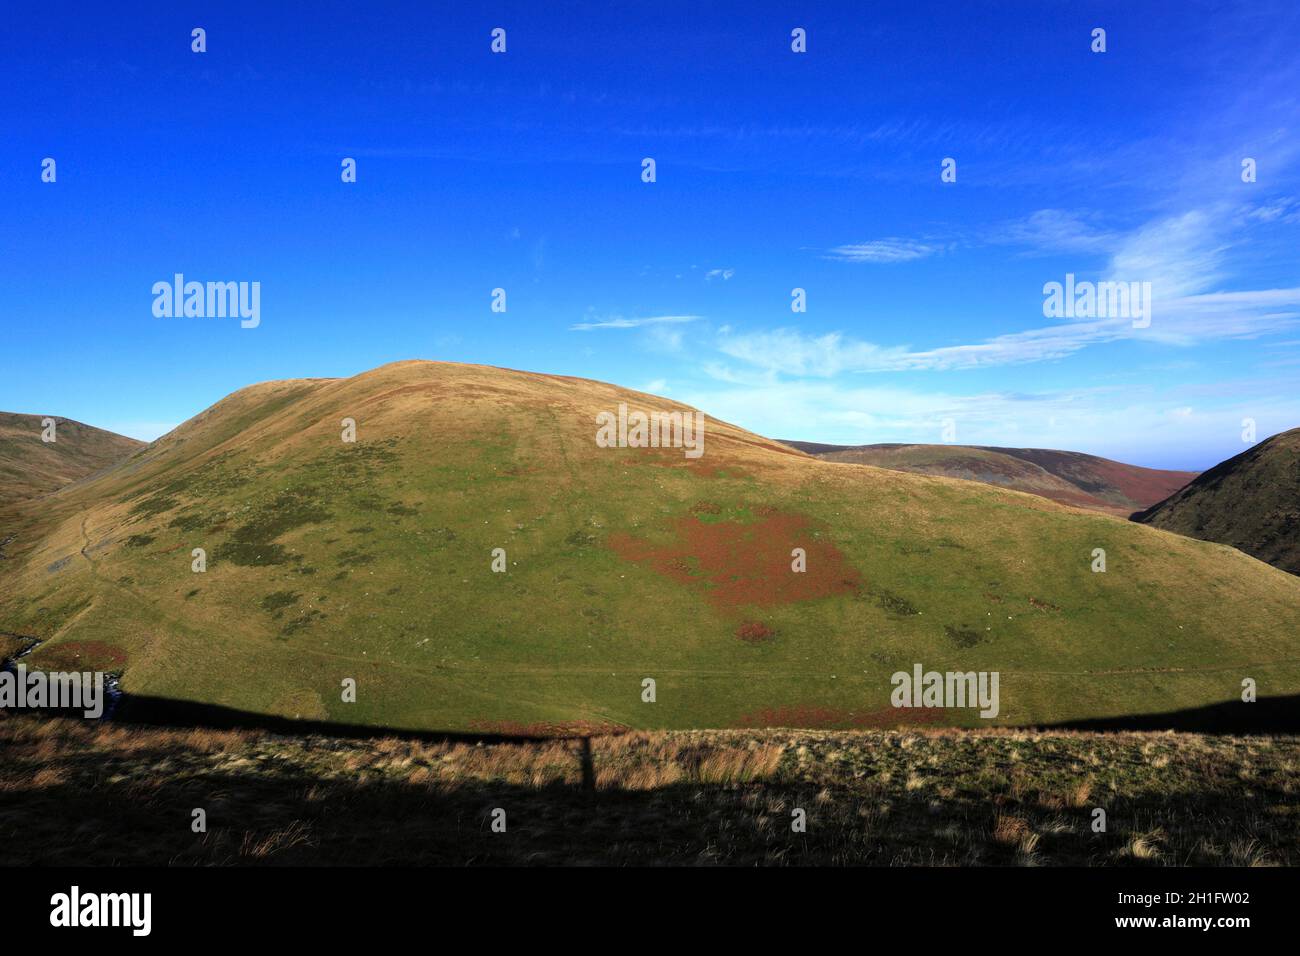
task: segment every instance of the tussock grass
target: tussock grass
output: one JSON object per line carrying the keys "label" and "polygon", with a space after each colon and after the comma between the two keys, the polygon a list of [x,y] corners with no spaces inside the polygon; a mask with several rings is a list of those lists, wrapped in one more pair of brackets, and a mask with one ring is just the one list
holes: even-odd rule
{"label": "tussock grass", "polygon": [[[390,737],[367,740],[197,729],[158,729],[0,714],[0,864],[417,864],[1037,865],[1300,865],[1300,737],[1242,738],[1163,733],[1045,733],[1018,731],[671,731],[499,743]],[[507,833],[492,833],[489,818],[496,807],[507,811]],[[207,812],[208,833],[191,832],[192,809]],[[1093,809],[1106,810],[1107,832],[1092,832]],[[806,814],[807,832],[792,831],[793,811]],[[1252,774],[1248,789],[1240,781],[1245,765]]]}

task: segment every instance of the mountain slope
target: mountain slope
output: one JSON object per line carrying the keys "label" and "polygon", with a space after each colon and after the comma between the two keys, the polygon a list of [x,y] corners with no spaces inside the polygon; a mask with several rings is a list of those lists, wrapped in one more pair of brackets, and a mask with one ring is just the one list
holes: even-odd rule
{"label": "mountain slope", "polygon": [[1063,503],[1124,516],[1158,501],[1190,482],[1197,473],[1143,468],[1077,452],[980,446],[889,444],[844,446],[788,441],[789,445],[827,461],[866,464],[901,471],[973,480],[1035,494]]}
{"label": "mountain slope", "polygon": [[1300,427],[1273,436],[1202,474],[1195,481],[1165,500],[1133,516],[1132,520],[1196,538],[1228,544],[1293,574],[1300,574]]}
{"label": "mountain slope", "polygon": [[[914,667],[1000,672],[1000,723],[1034,723],[1175,711],[1235,699],[1248,675],[1266,696],[1300,691],[1300,581],[1233,550],[982,484],[825,462],[711,418],[702,457],[693,461],[677,448],[599,448],[596,415],[619,408],[687,411],[667,400],[587,380],[443,363],[403,362],[350,378],[271,382],[238,391],[115,468],[0,518],[0,537],[14,536],[0,570],[0,630],[43,638],[31,664],[121,669],[127,694],[209,703],[263,714],[422,729],[515,729],[549,727],[877,726],[914,721],[987,725],[971,709],[898,711],[890,706],[891,674]],[[341,441],[343,419],[356,420],[356,443]],[[1107,573],[1090,570],[1097,548],[1107,551]],[[192,572],[194,548],[207,551],[206,572]],[[791,570],[793,549],[806,551],[807,571]],[[357,681],[356,702],[341,699],[346,679]],[[644,679],[655,680],[655,702],[643,701]],[[491,570],[497,548],[504,549],[505,574]]]}
{"label": "mountain slope", "polygon": [[67,419],[55,419],[54,442],[42,441],[44,416],[0,412],[0,508],[13,502],[46,494],[117,462],[144,446],[143,442]]}

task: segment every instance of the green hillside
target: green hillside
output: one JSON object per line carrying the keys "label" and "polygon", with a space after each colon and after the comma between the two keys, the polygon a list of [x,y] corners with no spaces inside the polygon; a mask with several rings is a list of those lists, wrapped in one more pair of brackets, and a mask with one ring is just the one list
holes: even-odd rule
{"label": "green hillside", "polygon": [[1230,545],[1293,574],[1300,574],[1300,427],[1275,435],[1209,470],[1185,488],[1143,512],[1133,515],[1133,520],[1181,534]]}
{"label": "green hillside", "polygon": [[[503,730],[619,725],[664,728],[774,725],[876,727],[908,722],[985,725],[971,710],[898,710],[890,707],[890,674],[913,667],[1001,673],[1001,725],[1176,711],[1236,699],[1246,676],[1267,696],[1300,693],[1300,581],[1237,551],[985,485],[822,461],[710,418],[702,457],[692,461],[678,448],[598,448],[595,415],[624,403],[648,411],[685,409],[664,399],[584,380],[444,363],[405,362],[349,378],[266,383],[237,392],[108,472],[31,505],[0,510],[0,539],[13,536],[0,570],[0,631],[45,639],[30,664],[121,669],[127,693],[202,702],[268,714],[405,728]],[[807,551],[807,572],[790,570],[794,547]],[[340,700],[343,679],[357,680],[357,702]],[[207,572],[191,571],[193,548],[207,551]],[[658,683],[655,703],[642,702],[642,679]],[[345,417],[356,421],[356,443],[340,440]],[[1097,547],[1106,550],[1107,573],[1090,570]],[[496,547],[506,549],[506,573],[491,570]]]}

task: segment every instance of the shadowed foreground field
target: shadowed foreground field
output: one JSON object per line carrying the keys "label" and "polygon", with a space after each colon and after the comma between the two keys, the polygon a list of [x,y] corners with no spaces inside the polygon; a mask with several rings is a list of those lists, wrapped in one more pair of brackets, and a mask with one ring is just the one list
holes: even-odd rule
{"label": "shadowed foreground field", "polygon": [[[1300,737],[1236,738],[1185,734],[986,731],[685,731],[498,743],[281,736],[259,731],[167,730],[0,714],[0,864],[585,864],[1294,865],[1300,862]],[[206,810],[207,834],[191,832],[193,809]],[[791,832],[793,809],[806,810],[807,833]],[[1107,833],[1091,832],[1096,807],[1107,811]],[[492,832],[495,808],[506,811],[506,833]]]}

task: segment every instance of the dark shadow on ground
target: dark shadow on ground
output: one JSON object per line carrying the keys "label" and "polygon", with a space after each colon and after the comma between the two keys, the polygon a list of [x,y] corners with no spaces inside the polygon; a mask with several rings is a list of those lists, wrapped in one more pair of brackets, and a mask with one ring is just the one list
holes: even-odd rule
{"label": "dark shadow on ground", "polygon": [[1039,726],[1043,730],[1118,731],[1153,731],[1168,730],[1199,733],[1251,735],[1300,734],[1300,694],[1275,697],[1262,697],[1251,703],[1236,700],[1200,707],[1153,714],[1071,721]]}
{"label": "dark shadow on ground", "polygon": [[[319,735],[353,739],[374,739],[388,737],[426,742],[501,743],[562,739],[577,740],[589,737],[590,733],[562,732],[540,734],[426,730],[312,720],[298,720],[218,705],[142,695],[124,694],[111,720],[116,724],[179,729],[250,730],[287,735]],[[1235,700],[1201,707],[1151,714],[1098,718],[1034,725],[1023,729],[1096,731],[1175,731],[1218,734],[1251,735],[1300,734],[1300,694],[1277,697],[1263,697],[1252,703]]]}
{"label": "dark shadow on ground", "polygon": [[[1289,773],[1258,774],[1245,796],[1237,777],[1200,778],[1194,787],[1144,787],[1064,805],[1016,789],[1003,773],[988,776],[991,788],[962,793],[958,770],[945,797],[932,786],[913,789],[905,779],[813,780],[781,774],[744,782],[688,781],[591,789],[586,770],[564,782],[530,785],[494,778],[492,769],[476,777],[445,776],[442,750],[403,743],[377,752],[388,759],[364,760],[372,746],[325,740],[279,758],[275,738],[223,741],[216,732],[199,741],[167,732],[102,725],[113,736],[96,746],[92,731],[56,747],[57,727],[44,736],[21,739],[0,769],[0,866],[21,865],[810,865],[1001,865],[1025,863],[1021,837],[1033,833],[1032,859],[1038,863],[1147,865],[1243,863],[1223,852],[1206,856],[1206,832],[1220,848],[1238,843],[1263,860],[1291,864],[1298,845],[1296,816],[1268,811],[1295,804]],[[1161,855],[1125,854],[1134,837],[1160,831]],[[1111,821],[1106,833],[1092,833],[1092,806],[1102,801]],[[792,829],[791,808],[807,809],[806,832]],[[505,745],[498,766],[508,774],[515,745]],[[575,746],[573,758],[587,763],[592,751]],[[194,832],[195,811],[202,810],[206,831]],[[493,830],[500,811],[504,811],[505,831]]]}
{"label": "dark shadow on ground", "polygon": [[[200,727],[215,729],[247,729],[286,734],[317,734],[355,738],[395,737],[423,741],[495,742],[528,741],[559,738],[576,739],[589,735],[572,733],[537,735],[414,730],[285,718],[214,705],[146,696],[126,695],[113,720],[147,726]],[[1173,731],[1245,735],[1300,734],[1300,694],[1260,698],[1251,704],[1238,700],[1168,712],[1061,722],[1039,726],[1043,730],[1130,731]]]}
{"label": "dark shadow on ground", "polygon": [[473,743],[533,742],[546,739],[575,738],[580,735],[539,735],[466,732],[434,730],[427,731],[360,724],[352,724],[318,720],[300,720],[205,703],[178,700],[146,695],[125,694],[112,719],[115,724],[177,729],[250,730],[294,736],[319,735],[355,739],[395,738],[430,743],[452,742]]}

